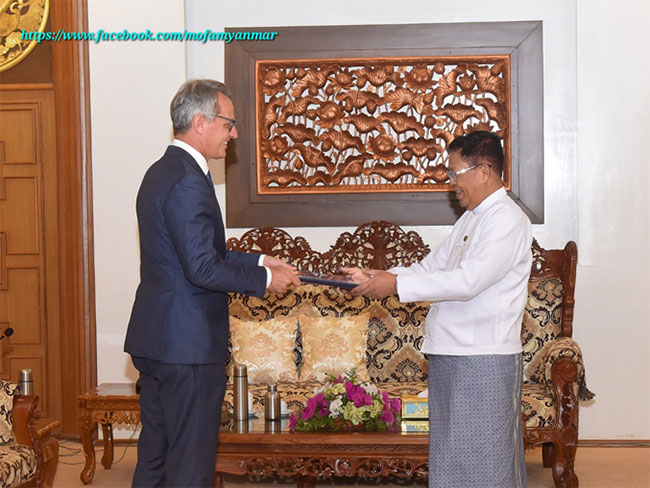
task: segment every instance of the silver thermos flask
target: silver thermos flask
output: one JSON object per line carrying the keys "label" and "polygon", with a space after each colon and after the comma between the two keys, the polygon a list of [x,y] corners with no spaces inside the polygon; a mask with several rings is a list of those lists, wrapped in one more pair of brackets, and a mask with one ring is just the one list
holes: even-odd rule
{"label": "silver thermos flask", "polygon": [[247,368],[245,364],[235,363],[233,370],[233,394],[234,420],[248,420],[249,415],[248,408],[248,389]]}
{"label": "silver thermos flask", "polygon": [[34,395],[33,386],[33,375],[31,369],[21,369],[19,375],[19,386],[21,395]]}
{"label": "silver thermos flask", "polygon": [[267,392],[265,396],[265,420],[270,421],[280,420],[281,416],[281,401],[280,394],[277,390],[276,384],[269,384]]}

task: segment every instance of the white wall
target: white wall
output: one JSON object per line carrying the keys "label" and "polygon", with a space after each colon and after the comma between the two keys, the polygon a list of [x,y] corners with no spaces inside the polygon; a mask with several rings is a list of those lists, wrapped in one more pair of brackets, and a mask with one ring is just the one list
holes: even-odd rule
{"label": "white wall", "polygon": [[[301,2],[285,0],[272,6],[260,0],[226,4],[205,0],[189,0],[185,11],[182,2],[119,2],[89,2],[90,29],[183,30],[185,16],[188,30],[222,31],[224,27],[407,23],[526,20],[544,20],[545,116],[545,224],[535,226],[534,233],[543,247],[560,247],[571,238],[579,243],[579,267],[574,331],[585,355],[589,385],[598,395],[594,403],[581,409],[581,439],[650,439],[650,396],[649,335],[650,260],[648,251],[650,212],[647,195],[650,155],[643,143],[650,133],[647,116],[650,103],[647,62],[649,8],[645,0],[618,1],[614,13],[609,2],[552,0],[545,2],[505,0],[489,3],[473,0],[442,4],[429,1],[401,1],[399,10],[391,0],[370,2],[330,1],[317,17]],[[128,381],[136,377],[121,347],[138,278],[139,260],[134,200],[143,172],[159,156],[170,139],[169,101],[186,76],[223,78],[223,44],[139,43],[127,45],[107,43],[91,46],[91,89],[93,152],[98,365],[98,381]],[[304,235],[316,249],[326,250],[344,228],[289,228],[291,235]],[[438,244],[449,231],[449,227],[414,227],[432,247]],[[211,161],[220,201],[225,206],[224,161]],[[241,236],[243,229],[229,229],[229,236]]]}
{"label": "white wall", "polygon": [[593,405],[581,410],[581,437],[650,439],[650,201],[648,194],[650,183],[650,125],[648,114],[650,107],[650,70],[647,63],[650,44],[650,2],[629,0],[612,3],[605,0],[579,0],[578,5],[578,34],[577,69],[578,103],[577,178],[575,189],[578,199],[576,211],[578,222],[579,267],[577,273],[575,336],[584,352],[590,388],[598,394]]}
{"label": "white wall", "polygon": [[[185,79],[185,64],[184,45],[178,42],[107,41],[90,45],[90,74],[95,257],[98,382],[121,381],[138,377],[128,357],[122,352],[125,334],[135,290],[139,281],[139,248],[135,207],[135,196],[146,169],[162,155],[172,133],[168,107],[174,94]],[[154,31],[182,31],[184,27],[183,2],[160,2],[155,0],[88,1],[89,31],[122,32],[124,28],[131,32]]]}

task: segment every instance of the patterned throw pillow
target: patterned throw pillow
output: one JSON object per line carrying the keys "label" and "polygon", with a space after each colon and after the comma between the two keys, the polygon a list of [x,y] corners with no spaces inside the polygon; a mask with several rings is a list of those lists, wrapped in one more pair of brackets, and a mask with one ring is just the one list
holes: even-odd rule
{"label": "patterned throw pillow", "polygon": [[368,313],[355,316],[333,317],[312,317],[301,314],[298,318],[302,334],[303,352],[303,360],[301,372],[301,381],[324,381],[327,374],[338,375],[353,368],[357,370],[357,378],[363,381],[370,379],[365,362],[369,317]]}
{"label": "patterned throw pillow", "polygon": [[14,441],[12,415],[14,394],[17,394],[18,385],[0,380],[0,444],[7,444]]}
{"label": "patterned throw pillow", "polygon": [[248,373],[248,382],[253,383],[274,383],[280,381],[298,381],[294,351],[296,342],[297,322],[296,317],[284,317],[261,321],[255,320],[249,321],[230,316],[230,327],[232,346],[232,354],[234,363],[243,363],[247,365]]}

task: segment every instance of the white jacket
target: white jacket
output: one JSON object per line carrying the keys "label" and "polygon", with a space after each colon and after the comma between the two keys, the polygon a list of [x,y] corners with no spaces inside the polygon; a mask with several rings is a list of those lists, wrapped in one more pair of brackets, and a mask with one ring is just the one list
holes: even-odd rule
{"label": "white jacket", "polygon": [[522,351],[520,336],[523,314],[528,292],[527,287],[532,265],[532,226],[527,216],[507,194],[504,188],[500,188],[485,199],[473,210],[465,212],[455,224],[451,234],[442,244],[419,263],[406,267],[397,267],[389,270],[397,275],[397,289],[400,300],[406,302],[426,300],[433,302],[425,322],[425,336],[421,352],[445,355],[514,354]]}

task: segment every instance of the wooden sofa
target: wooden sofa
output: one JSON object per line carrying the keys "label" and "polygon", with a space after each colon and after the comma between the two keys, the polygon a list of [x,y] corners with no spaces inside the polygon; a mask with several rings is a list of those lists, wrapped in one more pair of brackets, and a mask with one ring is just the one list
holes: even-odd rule
{"label": "wooden sofa", "polygon": [[59,426],[58,422],[53,422],[39,429],[35,425],[35,412],[38,401],[38,397],[30,395],[26,396],[15,394],[17,385],[0,380],[0,486],[4,488],[17,486],[24,487],[51,487],[56,472],[58,461],[58,442],[52,435],[53,430]]}
{"label": "wooden sofa", "polygon": [[[534,241],[532,251],[534,259],[529,288],[529,297],[522,326],[522,341],[524,349],[524,379],[522,409],[525,426],[524,440],[527,449],[542,444],[544,465],[552,468],[556,486],[578,486],[578,481],[573,468],[578,435],[578,398],[588,399],[591,394],[586,388],[581,353],[577,344],[571,339],[577,254],[575,243],[569,242],[563,250],[544,250]],[[298,311],[342,318],[369,313],[365,362],[370,378],[379,388],[397,396],[416,394],[427,387],[427,358],[418,350],[422,341],[424,322],[429,306],[428,302],[400,303],[396,295],[373,301],[364,297],[354,297],[342,289],[304,284],[279,295],[268,295],[262,299],[237,295],[231,295],[230,314],[235,318],[258,321],[291,316]],[[416,232],[405,232],[398,226],[385,222],[372,222],[360,226],[352,233],[342,233],[327,252],[314,251],[303,237],[291,237],[285,230],[269,227],[251,229],[239,239],[233,238],[228,241],[229,249],[263,253],[278,256],[302,269],[331,274],[343,265],[380,269],[417,262],[429,253],[430,249]],[[279,390],[291,410],[301,409],[317,384],[312,381],[294,381],[279,383]],[[252,384],[248,387],[253,394],[254,409],[261,410],[266,384]],[[299,370],[304,359],[298,330],[296,349],[296,366]],[[225,416],[232,411],[232,392],[228,390],[224,404]]]}

